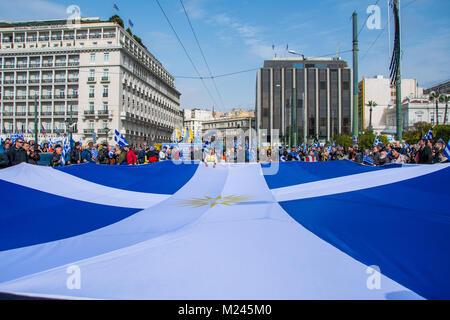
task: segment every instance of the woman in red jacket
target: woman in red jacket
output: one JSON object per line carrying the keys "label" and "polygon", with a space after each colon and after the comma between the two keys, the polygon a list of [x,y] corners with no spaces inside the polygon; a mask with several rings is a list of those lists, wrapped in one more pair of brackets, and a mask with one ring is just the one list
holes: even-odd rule
{"label": "woman in red jacket", "polygon": [[137,159],[136,155],[133,150],[130,149],[128,145],[127,147],[126,145],[125,150],[127,153],[127,164],[130,165],[136,165],[137,163]]}

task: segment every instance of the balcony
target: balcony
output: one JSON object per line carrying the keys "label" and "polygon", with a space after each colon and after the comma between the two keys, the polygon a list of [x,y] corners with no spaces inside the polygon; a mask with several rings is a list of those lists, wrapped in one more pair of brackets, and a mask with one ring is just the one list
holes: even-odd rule
{"label": "balcony", "polygon": [[95,77],[88,77],[88,82],[95,82]]}
{"label": "balcony", "polygon": [[39,68],[40,67],[40,63],[30,63],[29,67],[32,68]]}
{"label": "balcony", "polygon": [[28,114],[25,112],[16,112],[16,116],[19,117],[24,117]]}
{"label": "balcony", "polygon": [[84,134],[92,134],[96,131],[93,129],[85,129],[83,130]]}
{"label": "balcony", "polygon": [[110,81],[108,76],[104,76],[101,78],[101,82],[109,82]]}
{"label": "balcony", "polygon": [[25,38],[23,37],[19,37],[21,38],[17,38],[16,37],[15,42],[20,43],[25,42]]}
{"label": "balcony", "polygon": [[11,43],[12,41],[12,39],[10,38],[3,38],[2,42],[5,43]]}
{"label": "balcony", "polygon": [[14,79],[4,79],[4,84],[14,84]]}
{"label": "balcony", "polygon": [[95,96],[95,94],[93,93],[89,93],[89,98],[94,98]]}
{"label": "balcony", "polygon": [[53,67],[53,62],[43,62],[42,65],[44,67]]}
{"label": "balcony", "polygon": [[65,83],[66,81],[66,79],[64,78],[58,78],[53,82],[58,83]]}
{"label": "balcony", "polygon": [[60,35],[56,36],[52,36],[52,40],[54,41],[58,41],[62,40],[62,36]]}
{"label": "balcony", "polygon": [[19,79],[15,81],[17,82],[15,83],[20,84],[26,84],[27,83],[27,79]]}
{"label": "balcony", "polygon": [[64,40],[74,40],[75,36],[72,34],[70,35],[64,35]]}
{"label": "balcony", "polygon": [[105,33],[103,36],[103,38],[115,38],[115,33]]}
{"label": "balcony", "polygon": [[77,99],[78,97],[78,93],[71,93],[73,94],[68,94],[67,97],[69,99]]}
{"label": "balcony", "polygon": [[75,38],[80,39],[87,39],[87,34],[80,34],[82,35],[77,35],[77,37]]}
{"label": "balcony", "polygon": [[5,64],[4,67],[5,69],[12,68],[10,69],[15,68],[15,64],[13,63],[8,63],[10,64]]}
{"label": "balcony", "polygon": [[70,83],[77,83],[79,81],[78,78],[69,78],[68,81]]}
{"label": "balcony", "polygon": [[27,98],[27,96],[25,95],[17,95],[16,98],[16,100],[26,100]]}
{"label": "balcony", "polygon": [[14,100],[14,96],[8,95],[10,96],[4,96],[3,99],[6,100]]}
{"label": "balcony", "polygon": [[27,40],[29,42],[36,42],[37,41],[37,37],[35,36],[33,37],[28,37]]}
{"label": "balcony", "polygon": [[97,112],[99,116],[108,116],[109,114],[109,110],[107,109],[103,109],[105,110],[98,110]]}
{"label": "balcony", "polygon": [[42,81],[40,82],[45,83],[52,83],[53,81],[53,79],[49,78],[45,78],[47,79],[42,79]]}
{"label": "balcony", "polygon": [[97,33],[96,34],[92,34],[90,35],[90,39],[97,39],[101,38],[101,34]]}
{"label": "balcony", "polygon": [[41,80],[34,78],[36,79],[31,79],[30,78],[29,83],[39,83],[40,81]]}
{"label": "balcony", "polygon": [[70,61],[69,63],[68,61],[68,66],[79,66],[79,62],[77,61]]}
{"label": "balcony", "polygon": [[104,92],[102,96],[104,97],[108,97],[108,93],[106,92]]}
{"label": "balcony", "polygon": [[41,99],[52,99],[52,95],[50,94],[45,94],[47,95],[43,95],[42,94]]}
{"label": "balcony", "polygon": [[17,66],[17,68],[27,68],[27,63],[18,63]]}
{"label": "balcony", "polygon": [[55,111],[54,114],[54,116],[64,116],[65,114],[65,112],[63,111]]}
{"label": "balcony", "polygon": [[13,116],[13,112],[9,112],[5,111],[4,113],[3,111],[3,116],[6,117],[12,117]]}
{"label": "balcony", "polygon": [[61,93],[59,94],[56,95],[55,93],[54,99],[65,99],[65,94],[64,93]]}
{"label": "balcony", "polygon": [[93,116],[95,115],[95,111],[93,110],[85,110],[84,113],[85,116]]}
{"label": "balcony", "polygon": [[42,111],[41,114],[41,116],[51,116],[52,114],[52,112],[50,111]]}
{"label": "balcony", "polygon": [[101,129],[100,129],[96,132],[100,135],[108,135],[110,130],[111,129],[105,128]]}
{"label": "balcony", "polygon": [[49,36],[45,36],[43,37],[39,37],[39,41],[49,41],[50,37],[49,39]]}
{"label": "balcony", "polygon": [[61,62],[57,62],[56,61],[55,66],[58,67],[66,66],[66,62],[64,61],[59,61]]}

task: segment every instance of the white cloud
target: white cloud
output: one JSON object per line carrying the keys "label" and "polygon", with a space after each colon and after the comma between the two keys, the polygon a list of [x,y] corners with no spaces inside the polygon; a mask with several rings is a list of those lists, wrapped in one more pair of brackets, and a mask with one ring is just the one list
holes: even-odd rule
{"label": "white cloud", "polygon": [[[190,0],[188,1],[183,1],[184,7],[185,7],[188,14],[191,19],[199,19],[203,18],[206,14],[206,12],[202,7],[203,3],[207,0]],[[184,12],[182,8],[181,10],[183,12]]]}
{"label": "white cloud", "polygon": [[0,0],[2,19],[13,21],[30,20],[38,20],[53,19],[64,18],[69,16],[66,12],[66,7],[62,5],[54,3],[50,1],[44,0],[17,0],[13,1],[5,0]]}

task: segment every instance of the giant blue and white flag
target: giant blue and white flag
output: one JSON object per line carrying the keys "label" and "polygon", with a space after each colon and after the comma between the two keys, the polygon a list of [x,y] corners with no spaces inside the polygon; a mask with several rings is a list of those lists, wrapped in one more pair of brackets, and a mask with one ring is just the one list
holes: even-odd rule
{"label": "giant blue and white flag", "polygon": [[[0,218],[0,292],[27,296],[72,299],[171,299],[186,300],[209,299],[390,299],[450,299],[450,258],[448,246],[450,242],[449,208],[450,190],[441,187],[450,181],[450,164],[365,166],[347,160],[309,163],[296,161],[277,163],[277,170],[268,170],[276,164],[219,164],[214,168],[198,164],[176,164],[169,161],[139,166],[106,166],[91,164],[68,166],[57,169],[24,164],[0,170],[0,192],[12,198],[34,199],[19,204],[9,201],[3,203]],[[395,203],[389,198],[388,194],[396,194]],[[426,196],[427,201],[410,201]]]}
{"label": "giant blue and white flag", "polygon": [[120,131],[115,130],[115,134],[114,139],[118,145],[124,147],[129,145],[127,141],[123,136],[123,135],[118,132]]}

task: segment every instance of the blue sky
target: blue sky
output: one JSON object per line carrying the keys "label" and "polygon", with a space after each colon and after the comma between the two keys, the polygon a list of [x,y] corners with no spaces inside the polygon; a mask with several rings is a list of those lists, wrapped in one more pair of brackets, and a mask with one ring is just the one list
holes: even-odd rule
{"label": "blue sky", "polygon": [[[278,56],[287,56],[286,47],[309,56],[333,55],[339,43],[340,52],[352,49],[352,31],[351,16],[354,9],[358,14],[358,29],[361,29],[367,16],[366,10],[369,5],[375,4],[377,0],[322,0],[318,1],[296,0],[251,0],[247,1],[229,0],[183,0],[213,74],[218,75],[261,67],[265,59],[270,59],[274,54],[273,45]],[[112,1],[72,0],[0,0],[0,19],[12,20],[45,19],[67,17],[66,8],[74,3],[81,8],[82,16],[97,16],[107,20],[114,13],[113,2],[120,8],[119,14],[125,22],[130,18],[134,24],[133,32],[142,38],[149,49],[174,76],[197,76],[195,72],[155,1],[121,0]],[[404,77],[417,79],[420,85],[426,87],[432,84],[449,79],[450,23],[448,16],[450,0],[402,0],[403,55],[402,72]],[[254,108],[256,71],[227,77],[216,78],[216,82],[221,98],[210,80],[205,80],[213,99],[208,94],[200,80],[177,78],[176,83],[177,89],[182,93],[181,104],[183,108],[211,108],[214,103],[217,110],[229,110],[235,107]],[[360,34],[359,77],[369,77],[379,74],[388,76],[389,57],[388,30],[369,30],[365,25]],[[190,29],[179,0],[159,0],[162,5],[201,74],[207,76],[208,72]],[[378,0],[381,11],[381,28],[385,26],[387,19],[387,0]],[[352,53],[341,52],[340,56],[352,65]]]}

